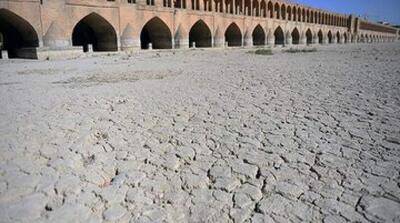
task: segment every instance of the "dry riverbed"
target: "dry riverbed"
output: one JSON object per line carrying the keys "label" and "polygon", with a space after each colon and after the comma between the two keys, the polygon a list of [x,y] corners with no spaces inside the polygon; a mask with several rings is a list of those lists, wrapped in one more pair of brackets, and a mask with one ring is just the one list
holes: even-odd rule
{"label": "dry riverbed", "polygon": [[0,60],[0,222],[272,222],[400,222],[400,43],[362,44],[321,47],[315,52],[281,53],[279,48],[273,55],[257,55],[246,50],[201,50],[150,52],[140,52],[129,55],[106,55],[72,60],[46,61]]}

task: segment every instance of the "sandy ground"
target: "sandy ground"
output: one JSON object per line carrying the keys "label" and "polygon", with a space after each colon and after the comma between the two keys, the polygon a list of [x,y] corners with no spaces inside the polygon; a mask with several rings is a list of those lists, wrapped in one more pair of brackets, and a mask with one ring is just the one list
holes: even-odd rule
{"label": "sandy ground", "polygon": [[318,52],[289,54],[277,52],[272,56],[250,54],[245,50],[196,50],[169,52],[142,52],[131,55],[116,55],[60,61],[46,61],[0,60],[0,222],[262,222],[400,222],[400,43],[362,44],[319,48]]}

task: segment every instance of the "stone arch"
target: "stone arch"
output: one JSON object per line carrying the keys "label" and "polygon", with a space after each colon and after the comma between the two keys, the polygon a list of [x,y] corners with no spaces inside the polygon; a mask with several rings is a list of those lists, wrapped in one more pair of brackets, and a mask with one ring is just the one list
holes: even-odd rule
{"label": "stone arch", "polygon": [[274,6],[274,11],[276,20],[277,19],[281,19],[280,12],[280,7],[279,3],[276,2]]}
{"label": "stone arch", "polygon": [[298,17],[297,21],[300,22],[302,21],[302,10],[299,6],[298,11]]}
{"label": "stone arch", "polygon": [[329,44],[333,43],[333,37],[331,31],[328,31],[327,38],[328,36],[328,42]]}
{"label": "stone arch", "polygon": [[152,44],[152,48],[155,49],[171,49],[172,47],[172,35],[170,30],[166,23],[163,21],[158,17],[154,17],[148,21],[143,27],[140,34],[141,48],[144,49],[148,49],[150,43]]}
{"label": "stone arch", "polygon": [[285,4],[282,4],[281,7],[281,18],[282,20],[286,20],[286,8]]}
{"label": "stone arch", "polygon": [[203,0],[204,10],[205,11],[210,11],[211,12],[212,11],[212,7],[210,6],[212,6],[212,2],[214,1],[210,0]]}
{"label": "stone arch", "polygon": [[312,42],[313,38],[313,35],[311,30],[309,29],[307,29],[306,34],[306,43],[308,44],[312,44],[313,40]]}
{"label": "stone arch", "polygon": [[294,6],[292,10],[292,15],[293,19],[291,20],[296,21],[297,21],[297,8]]}
{"label": "stone arch", "polygon": [[288,5],[287,8],[286,12],[287,11],[286,15],[287,13],[287,20],[290,21],[292,20],[292,10],[290,5]]}
{"label": "stone arch", "polygon": [[83,47],[83,51],[86,52],[89,50],[89,45],[93,45],[93,51],[118,51],[118,46],[117,35],[115,30],[113,26],[103,17],[96,13],[90,13],[90,14],[81,19],[74,27],[72,34],[72,46],[79,46]]}
{"label": "stone arch", "polygon": [[223,4],[224,4],[222,0],[214,0],[215,10],[217,12],[223,13]]}
{"label": "stone arch", "polygon": [[268,15],[269,13],[269,18],[273,18],[274,16],[274,9],[273,4],[270,0],[267,5]]}
{"label": "stone arch", "polygon": [[322,22],[321,17],[321,12],[318,12],[318,24],[322,24],[322,23],[321,20]]}
{"label": "stone arch", "polygon": [[189,47],[193,47],[193,42],[195,42],[195,46],[200,48],[207,47],[211,47],[212,45],[212,38],[211,31],[207,24],[202,20],[198,20],[191,28],[189,32]]}
{"label": "stone arch", "polygon": [[258,17],[260,16],[259,12],[260,14],[260,9],[259,11],[260,6],[258,0],[254,0],[253,3],[253,14],[255,15],[252,15]]}
{"label": "stone arch", "polygon": [[319,30],[318,35],[318,42],[319,44],[323,44],[323,34],[322,30]]}
{"label": "stone arch", "polygon": [[36,59],[36,54],[35,56],[23,54],[22,51],[23,48],[32,48],[39,47],[39,38],[37,33],[33,27],[29,22],[18,15],[6,9],[0,9],[0,32],[3,37],[1,49],[7,50],[9,58],[27,58]]}
{"label": "stone arch", "polygon": [[303,7],[302,12],[302,22],[306,22],[306,11]]}
{"label": "stone arch", "polygon": [[281,27],[279,26],[275,29],[274,33],[275,45],[284,45],[285,40],[284,33]]}
{"label": "stone arch", "polygon": [[257,25],[254,29],[252,33],[253,45],[257,46],[264,45],[265,45],[265,41],[266,37],[265,33],[261,25]]}
{"label": "stone arch", "polygon": [[293,44],[297,45],[300,44],[300,34],[297,28],[294,28],[292,32],[291,31],[292,43]]}
{"label": "stone arch", "polygon": [[266,18],[267,16],[267,9],[265,0],[262,0],[260,4],[261,14],[262,17]]}
{"label": "stone arch", "polygon": [[225,41],[227,42],[229,47],[234,46],[241,46],[242,44],[242,34],[240,29],[236,23],[231,23],[228,27],[225,32]]}
{"label": "stone arch", "polygon": [[[244,8],[243,10],[245,15],[250,15],[252,14],[251,1],[253,0],[243,0],[244,2]],[[247,12],[246,10],[247,8]]]}
{"label": "stone arch", "polygon": [[311,23],[315,23],[316,19],[316,12],[312,10],[311,11]]}

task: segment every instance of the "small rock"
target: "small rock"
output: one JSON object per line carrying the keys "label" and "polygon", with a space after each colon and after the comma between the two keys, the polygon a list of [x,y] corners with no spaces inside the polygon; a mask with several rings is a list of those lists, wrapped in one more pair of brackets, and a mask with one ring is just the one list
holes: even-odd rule
{"label": "small rock", "polygon": [[108,221],[116,221],[121,218],[127,213],[126,209],[122,207],[122,206],[118,204],[115,204],[108,208],[107,209],[107,210],[103,212],[103,218]]}

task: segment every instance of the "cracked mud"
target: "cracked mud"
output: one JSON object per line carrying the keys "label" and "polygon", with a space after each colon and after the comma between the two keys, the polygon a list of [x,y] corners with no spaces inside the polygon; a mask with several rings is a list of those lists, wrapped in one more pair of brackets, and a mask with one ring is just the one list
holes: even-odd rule
{"label": "cracked mud", "polygon": [[293,54],[277,53],[271,57],[246,53],[247,50],[225,50],[161,52],[139,52],[130,56],[118,55],[60,61],[0,61],[0,222],[303,222],[400,222],[400,45],[396,43],[370,45],[364,44],[318,48],[318,52]]}

